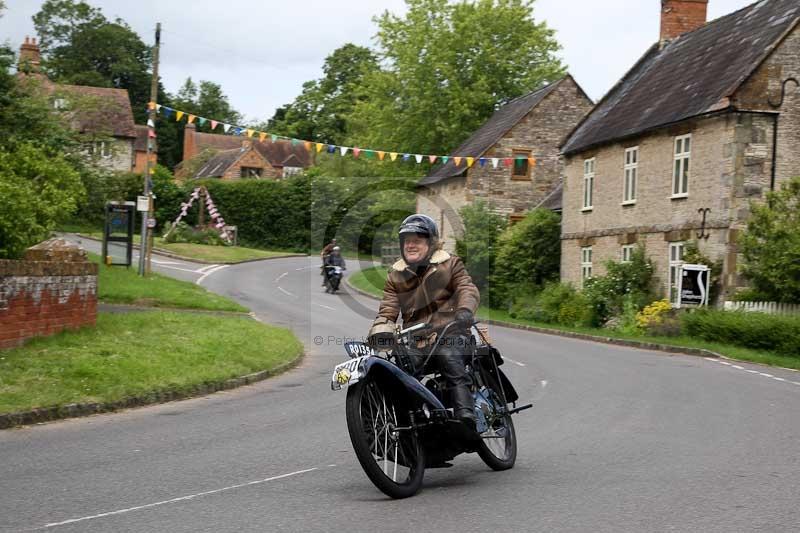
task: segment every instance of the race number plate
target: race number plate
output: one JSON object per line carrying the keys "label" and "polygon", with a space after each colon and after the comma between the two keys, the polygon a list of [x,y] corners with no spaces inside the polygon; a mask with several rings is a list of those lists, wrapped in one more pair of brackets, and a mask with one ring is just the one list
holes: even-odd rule
{"label": "race number plate", "polygon": [[346,342],[344,345],[347,352],[348,356],[355,358],[356,357],[375,355],[374,351],[370,347],[370,346],[363,342]]}
{"label": "race number plate", "polygon": [[362,377],[360,370],[360,366],[362,362],[370,357],[369,355],[365,356],[357,357],[338,365],[334,369],[331,380],[331,390],[340,390],[342,387],[354,384]]}

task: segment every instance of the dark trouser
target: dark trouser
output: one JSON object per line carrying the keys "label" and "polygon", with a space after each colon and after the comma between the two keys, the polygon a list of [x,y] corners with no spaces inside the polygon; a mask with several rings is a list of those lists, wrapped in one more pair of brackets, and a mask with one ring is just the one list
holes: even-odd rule
{"label": "dark trouser", "polygon": [[[431,359],[436,368],[440,371],[444,379],[446,387],[449,391],[449,398],[455,413],[457,417],[466,417],[474,419],[474,402],[470,389],[472,382],[471,377],[467,372],[465,366],[465,360],[471,349],[472,339],[465,334],[455,334],[441,339]],[[410,354],[417,369],[423,364],[431,347],[419,349],[412,349]]]}

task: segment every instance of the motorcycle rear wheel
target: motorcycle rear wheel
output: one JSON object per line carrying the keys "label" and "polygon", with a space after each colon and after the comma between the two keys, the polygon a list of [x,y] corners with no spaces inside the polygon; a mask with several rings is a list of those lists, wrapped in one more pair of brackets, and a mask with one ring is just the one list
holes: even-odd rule
{"label": "motorcycle rear wheel", "polygon": [[396,427],[407,427],[409,423],[405,409],[384,392],[374,379],[368,377],[348,389],[346,404],[346,416],[350,439],[359,462],[368,477],[378,489],[392,498],[400,499],[412,496],[418,492],[422,485],[425,462],[424,452],[415,431],[411,430],[395,430]]}
{"label": "motorcycle rear wheel", "polygon": [[[511,414],[496,415],[493,408],[491,415],[487,417],[488,430],[481,434],[481,438],[477,445],[478,454],[487,466],[497,471],[507,470],[513,468],[517,453],[517,444],[515,431]],[[485,375],[486,385],[492,396],[491,401],[492,405],[501,405],[502,401],[499,387],[491,375]]]}

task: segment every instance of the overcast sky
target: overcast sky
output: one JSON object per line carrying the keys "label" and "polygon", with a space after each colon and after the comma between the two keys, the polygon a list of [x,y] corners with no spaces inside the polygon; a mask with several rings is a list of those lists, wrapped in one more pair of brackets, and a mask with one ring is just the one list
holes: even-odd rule
{"label": "overcast sky", "polygon": [[[162,22],[161,75],[167,90],[174,93],[187,77],[220,83],[234,107],[251,120],[258,121],[270,118],[276,108],[291,101],[299,94],[303,82],[321,77],[324,58],[338,47],[348,42],[370,46],[377,27],[371,19],[386,10],[398,14],[405,12],[405,0],[314,0],[292,1],[255,0],[89,0],[90,4],[101,8],[108,18],[122,17],[148,44],[152,42],[156,22]],[[562,46],[561,57],[575,78],[596,102],[659,36],[660,0],[535,0],[534,17],[556,30],[556,37]],[[6,0],[7,9],[0,21],[0,40],[7,40],[16,50],[26,35],[34,35],[32,17],[44,0]],[[709,19],[713,19],[750,4],[754,0],[709,0]]]}

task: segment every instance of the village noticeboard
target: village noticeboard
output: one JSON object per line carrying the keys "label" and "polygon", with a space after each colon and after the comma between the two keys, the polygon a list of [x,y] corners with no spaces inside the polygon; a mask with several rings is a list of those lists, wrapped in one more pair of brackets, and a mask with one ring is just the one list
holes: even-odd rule
{"label": "village noticeboard", "polygon": [[678,288],[679,292],[678,307],[694,307],[707,306],[709,298],[710,274],[709,266],[696,264],[683,264],[681,269]]}

